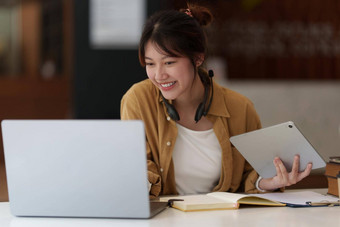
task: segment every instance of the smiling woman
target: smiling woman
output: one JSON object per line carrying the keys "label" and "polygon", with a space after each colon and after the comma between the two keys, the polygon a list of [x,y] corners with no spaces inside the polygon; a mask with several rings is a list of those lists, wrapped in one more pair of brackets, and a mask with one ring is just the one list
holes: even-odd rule
{"label": "smiling woman", "polygon": [[[194,69],[191,64],[189,58],[184,57],[180,57],[170,56],[163,51],[157,48],[156,44],[149,41],[146,45],[146,50],[145,54],[146,62],[146,71],[149,78],[153,83],[157,87],[161,90],[162,94],[166,99],[171,100],[176,100],[177,103],[183,95],[182,101],[186,100],[191,101],[190,97],[195,98],[191,94],[194,89],[199,89],[198,93],[203,93],[203,87],[200,81],[196,79]],[[197,97],[198,99],[195,103],[199,103],[203,97]]]}
{"label": "smiling woman", "polygon": [[[141,65],[145,66],[148,79],[133,85],[123,97],[121,104],[121,120],[139,119],[144,122],[146,134],[148,165],[148,179],[151,185],[150,196],[154,196],[173,194],[192,194],[205,193],[213,191],[248,192],[258,192],[266,190],[276,190],[308,175],[311,168],[306,169],[303,173],[287,172],[280,159],[275,161],[278,176],[268,179],[262,179],[242,156],[231,144],[229,140],[231,136],[247,132],[261,128],[260,120],[251,101],[242,95],[219,85],[212,80],[212,73],[208,73],[204,66],[207,54],[207,44],[206,37],[203,27],[210,24],[212,17],[209,9],[201,6],[188,4],[187,9],[162,11],[151,16],[146,23],[139,43],[139,57]],[[299,159],[293,164],[298,165]]]}
{"label": "smiling woman", "polygon": [[[188,128],[196,130],[205,130],[213,128],[211,122],[201,116],[207,114],[206,105],[207,96],[213,96],[209,92],[211,86],[211,82],[207,73],[202,64],[207,54],[207,40],[203,27],[208,25],[213,21],[213,17],[208,8],[196,5],[188,5],[188,8],[177,11],[172,10],[159,12],[150,17],[145,26],[141,38],[139,46],[139,57],[141,65],[146,67],[146,71],[149,78],[153,83],[161,92],[162,100],[168,111],[175,114],[170,114],[171,118],[180,124]],[[168,100],[171,100],[171,105]]]}

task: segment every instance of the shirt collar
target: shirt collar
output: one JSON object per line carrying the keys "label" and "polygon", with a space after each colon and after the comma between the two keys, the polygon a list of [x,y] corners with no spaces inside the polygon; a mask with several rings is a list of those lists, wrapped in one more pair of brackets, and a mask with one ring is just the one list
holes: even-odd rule
{"label": "shirt collar", "polygon": [[213,115],[225,117],[230,117],[230,115],[226,104],[226,100],[225,93],[220,85],[214,81],[213,82],[213,98],[212,103],[208,112],[208,115]]}

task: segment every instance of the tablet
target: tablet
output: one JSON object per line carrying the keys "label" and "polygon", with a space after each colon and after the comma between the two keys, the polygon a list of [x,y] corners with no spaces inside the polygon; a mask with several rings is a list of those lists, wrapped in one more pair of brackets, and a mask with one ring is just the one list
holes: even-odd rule
{"label": "tablet", "polygon": [[300,155],[300,162],[299,171],[303,171],[309,162],[313,163],[313,169],[325,167],[326,163],[292,121],[291,121],[246,133],[231,137],[230,141],[253,167],[262,178],[270,178],[276,176],[276,170],[273,161],[275,157],[279,157],[283,162],[288,171],[291,171],[294,158],[295,155]]}

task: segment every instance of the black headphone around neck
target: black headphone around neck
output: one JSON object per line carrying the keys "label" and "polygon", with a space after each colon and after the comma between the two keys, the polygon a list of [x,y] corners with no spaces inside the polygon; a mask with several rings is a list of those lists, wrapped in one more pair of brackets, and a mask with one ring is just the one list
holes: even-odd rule
{"label": "black headphone around neck", "polygon": [[[206,116],[210,108],[212,102],[213,94],[213,83],[212,78],[214,75],[213,71],[211,70],[208,71],[208,72],[211,84],[211,90],[212,90],[209,102],[207,108],[205,108],[209,94],[209,86],[207,85],[203,85],[205,86],[205,90],[203,102],[200,103],[196,111],[195,118],[196,119],[194,119],[196,123],[203,117],[201,116]],[[164,97],[162,94],[161,94],[163,101],[166,107],[168,113],[171,119],[172,119],[175,121],[179,121],[180,119],[180,117],[177,111],[174,106],[169,103]]]}

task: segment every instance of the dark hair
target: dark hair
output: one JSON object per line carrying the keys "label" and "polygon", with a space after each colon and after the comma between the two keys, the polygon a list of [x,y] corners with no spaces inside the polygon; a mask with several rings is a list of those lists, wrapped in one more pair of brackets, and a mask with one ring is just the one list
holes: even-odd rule
{"label": "dark hair", "polygon": [[[188,57],[195,68],[195,64],[197,55],[203,53],[206,57],[207,51],[207,42],[205,33],[203,27],[210,24],[213,18],[210,10],[202,6],[188,4],[188,9],[180,9],[179,11],[173,10],[161,11],[156,13],[149,18],[144,26],[139,45],[139,60],[141,65],[145,67],[145,47],[148,41],[152,41],[154,43],[163,51],[171,56],[177,57],[182,56]],[[203,83],[209,83],[208,73],[200,66],[198,70],[200,77]],[[188,14],[187,10],[191,10]]]}

